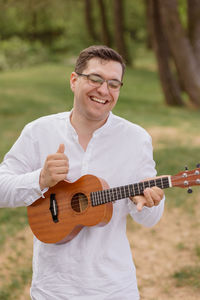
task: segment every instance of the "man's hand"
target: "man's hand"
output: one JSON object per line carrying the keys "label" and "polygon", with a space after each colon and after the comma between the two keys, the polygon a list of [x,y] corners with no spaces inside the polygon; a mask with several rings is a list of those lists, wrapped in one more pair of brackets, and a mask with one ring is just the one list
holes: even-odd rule
{"label": "man's hand", "polygon": [[48,155],[45,162],[43,169],[41,170],[39,182],[41,190],[42,190],[47,187],[51,187],[55,185],[60,181],[66,179],[66,176],[69,170],[69,162],[67,157],[64,153],[65,148],[64,144],[60,144],[58,149],[56,153],[51,155]]}
{"label": "man's hand", "polygon": [[141,211],[144,206],[151,207],[159,205],[160,201],[163,199],[164,195],[164,194],[163,190],[155,186],[151,188],[146,188],[144,191],[144,196],[140,196],[130,197],[130,198],[133,202],[133,203],[137,205],[137,210],[140,211]]}

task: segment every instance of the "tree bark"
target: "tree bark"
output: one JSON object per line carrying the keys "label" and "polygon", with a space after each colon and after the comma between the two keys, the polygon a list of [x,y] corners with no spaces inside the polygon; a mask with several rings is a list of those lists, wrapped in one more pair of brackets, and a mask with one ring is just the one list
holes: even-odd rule
{"label": "tree bark", "polygon": [[109,31],[108,24],[106,17],[106,13],[105,4],[103,0],[98,0],[98,4],[99,4],[101,20],[102,30],[102,39],[104,44],[110,47],[111,45],[111,36]]}
{"label": "tree bark", "polygon": [[188,15],[188,31],[190,40],[193,47],[194,53],[196,57],[198,63],[199,69],[200,67],[200,1],[198,0],[187,0],[188,10],[187,9]]}
{"label": "tree bark", "polygon": [[169,43],[170,49],[180,76],[185,88],[185,90],[189,96],[191,101],[197,106],[200,106],[200,71],[198,67],[196,58],[194,54],[193,49],[188,38],[187,37],[181,24],[178,12],[176,0],[158,0],[160,5],[163,24],[164,24],[163,29],[167,37]]}
{"label": "tree bark", "polygon": [[114,0],[114,28],[115,34],[114,34],[116,46],[118,51],[123,57],[125,60],[127,64],[131,64],[131,60],[128,51],[125,41],[124,34],[124,13],[123,0]]}
{"label": "tree bark", "polygon": [[94,41],[98,41],[98,37],[95,31],[94,27],[94,23],[92,15],[92,4],[91,0],[85,0],[85,19],[87,28],[90,38]]}
{"label": "tree bark", "polygon": [[167,38],[165,37],[162,26],[163,27],[161,19],[159,3],[157,0],[148,0],[145,4],[149,7],[147,8],[148,14],[148,21],[151,38],[153,48],[156,55],[158,65],[158,69],[162,87],[164,93],[165,99],[166,104],[171,105],[175,105],[179,106],[183,105],[183,101],[181,97],[181,91],[177,81],[174,76],[170,67],[170,55]]}

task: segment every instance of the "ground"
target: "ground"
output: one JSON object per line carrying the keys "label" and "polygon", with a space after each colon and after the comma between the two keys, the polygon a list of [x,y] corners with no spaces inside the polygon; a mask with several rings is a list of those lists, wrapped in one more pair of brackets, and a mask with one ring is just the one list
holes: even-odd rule
{"label": "ground", "polygon": [[[177,286],[177,282],[173,276],[175,272],[180,270],[184,267],[189,267],[199,265],[199,259],[195,254],[195,243],[198,241],[200,232],[200,225],[197,226],[196,218],[200,218],[200,214],[194,218],[182,215],[180,209],[175,209],[172,211],[165,210],[164,214],[160,222],[153,229],[138,227],[133,234],[129,228],[128,235],[131,245],[133,257],[136,265],[138,282],[141,295],[141,300],[167,300],[171,299],[176,300],[196,300],[200,299],[200,289],[189,286]],[[200,205],[196,208],[200,211]]]}

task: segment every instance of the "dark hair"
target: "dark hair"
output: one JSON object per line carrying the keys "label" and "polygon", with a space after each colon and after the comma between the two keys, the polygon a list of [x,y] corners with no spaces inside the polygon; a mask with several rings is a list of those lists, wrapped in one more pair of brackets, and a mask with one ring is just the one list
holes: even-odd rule
{"label": "dark hair", "polygon": [[111,48],[108,47],[103,45],[93,45],[81,51],[77,59],[75,67],[75,72],[82,73],[83,71],[87,66],[88,61],[93,58],[98,58],[100,59],[109,61],[109,60],[118,62],[121,64],[122,68],[122,78],[125,70],[125,64],[123,59],[121,55]]}

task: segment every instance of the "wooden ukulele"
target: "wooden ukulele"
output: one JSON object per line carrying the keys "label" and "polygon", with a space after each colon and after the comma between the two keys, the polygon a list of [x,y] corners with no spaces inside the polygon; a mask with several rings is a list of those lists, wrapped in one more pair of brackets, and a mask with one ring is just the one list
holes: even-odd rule
{"label": "wooden ukulele", "polygon": [[31,228],[35,236],[41,241],[45,243],[65,243],[73,239],[80,231],[85,226],[93,226],[98,224],[101,226],[106,225],[110,220],[112,216],[113,206],[112,202],[132,196],[142,195],[145,188],[150,187],[157,186],[162,189],[174,187],[188,188],[188,192],[192,193],[191,186],[198,185],[200,186],[200,164],[198,164],[196,169],[190,171],[186,170],[173,176],[164,176],[149,180],[137,183],[114,188],[110,188],[104,180],[92,175],[87,175],[83,176],[73,183],[66,181],[62,181],[53,187],[52,187],[44,194],[45,198],[40,198],[27,208],[28,214],[28,220]]}

